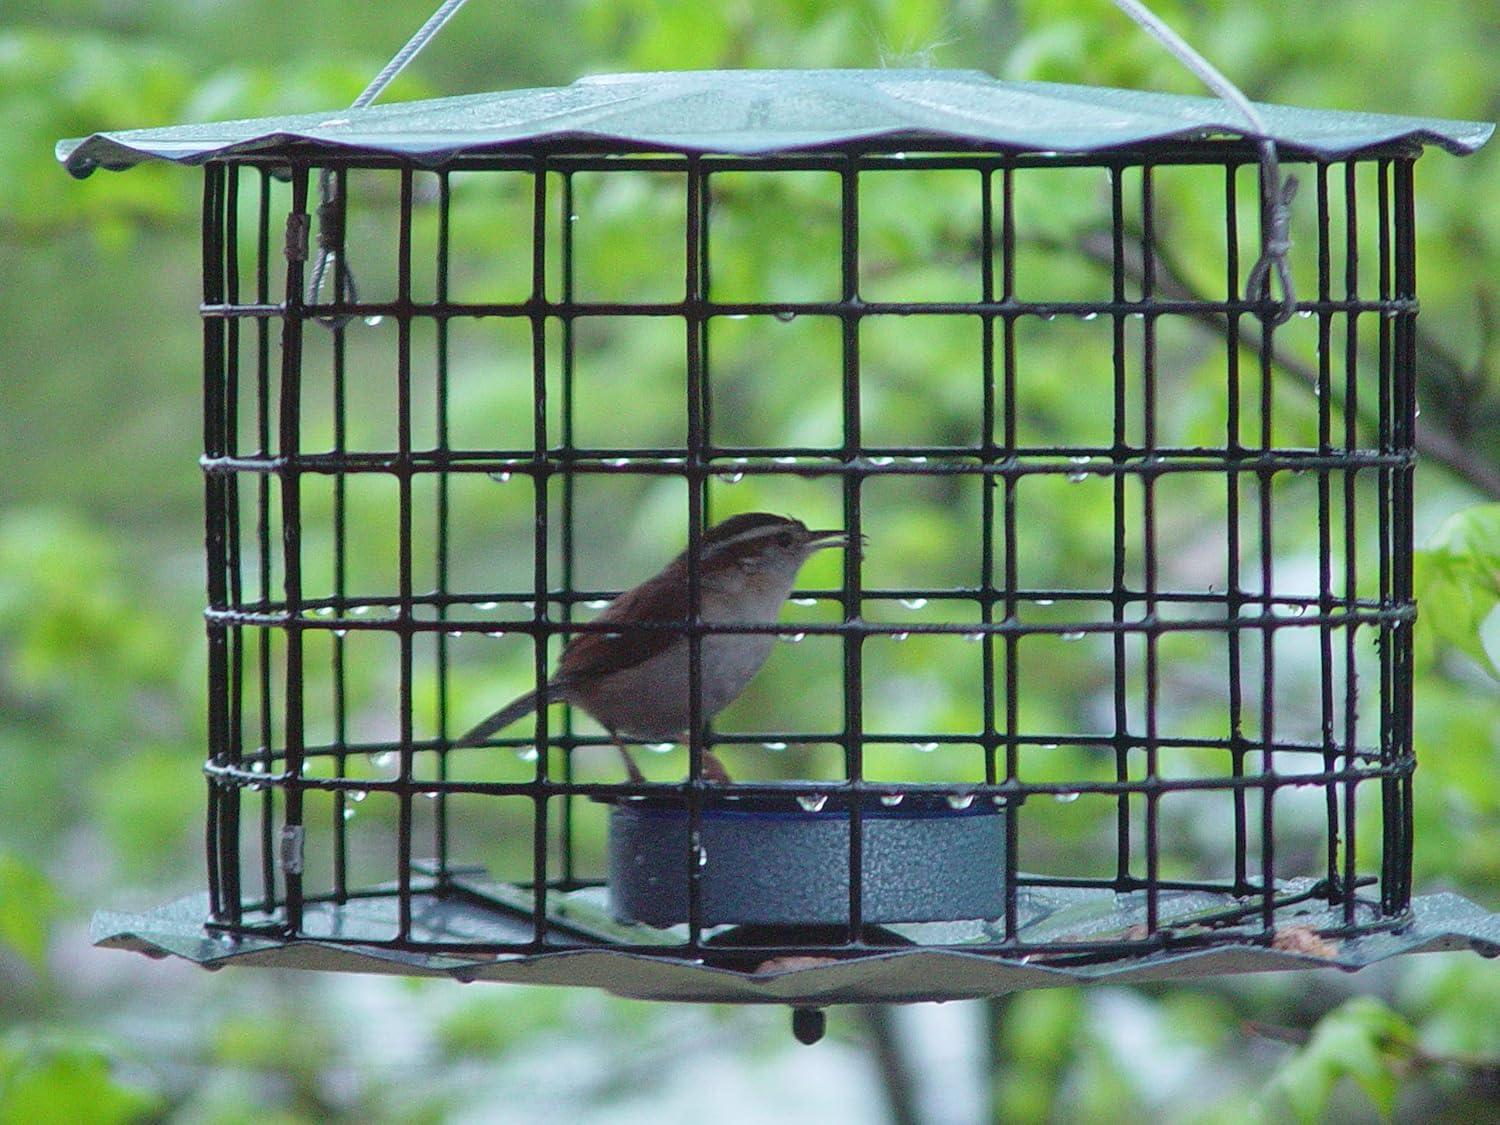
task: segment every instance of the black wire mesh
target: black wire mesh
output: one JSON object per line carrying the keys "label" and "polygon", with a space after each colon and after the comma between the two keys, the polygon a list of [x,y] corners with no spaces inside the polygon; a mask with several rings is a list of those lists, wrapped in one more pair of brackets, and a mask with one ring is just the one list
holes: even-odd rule
{"label": "black wire mesh", "polygon": [[[249,159],[207,164],[203,221],[209,673],[208,856],[213,926],[232,933],[308,937],[310,906],[394,900],[392,920],[343,935],[399,950],[535,953],[599,943],[675,958],[859,953],[889,939],[864,924],[861,821],[874,800],[941,799],[1005,811],[1005,915],[962,943],[967,952],[1092,958],[1274,935],[1286,907],[1318,898],[1340,909],[1340,937],[1401,925],[1410,905],[1414,240],[1411,148],[1310,165],[1318,213],[1298,317],[1310,322],[1316,443],[1295,442],[1281,426],[1282,344],[1300,322],[1272,331],[1240,294],[1258,233],[1254,150],[1226,141],[1084,157],[881,150],[751,158],[562,152],[465,158],[435,173],[381,157],[273,165]],[[695,721],[679,779],[628,786],[584,767],[609,740],[563,712],[539,712],[536,732],[458,750],[459,710],[503,702],[487,675],[498,653],[527,667],[521,690],[545,683],[561,639],[595,629],[588,615],[645,572],[597,581],[622,528],[671,555],[687,540],[695,605],[699,539],[742,478],[770,477],[799,497],[816,488],[870,552],[846,551],[837,583],[797,590],[788,625],[738,627],[836,647],[836,723],[726,734]],[[850,821],[847,925],[752,935],[704,924],[698,830],[716,788],[704,779],[703,753],[837,747],[838,769],[817,780],[742,780],[734,793],[845,809]],[[826,443],[736,423],[713,373],[722,334],[796,322],[826,327],[837,369],[835,428]],[[862,256],[874,176],[960,175],[973,189],[973,214],[954,218],[976,288],[938,300],[902,299]],[[605,802],[649,794],[686,808],[687,925],[605,929],[580,922],[603,880],[596,844]],[[929,378],[969,380],[972,427],[917,442],[869,432],[863,410],[883,348],[923,321],[978,335],[973,370]],[[681,394],[675,441],[594,441],[629,414],[629,370],[617,373],[609,404],[589,413],[605,382],[582,377],[579,339],[596,324],[651,320],[681,356]],[[1101,179],[1106,224],[1061,253],[1102,267],[1105,286],[1052,299],[1029,291],[1017,196],[1058,169]],[[737,217],[733,178],[823,177],[833,190],[778,194],[773,222],[806,228],[811,257],[828,257],[826,285],[781,297],[734,280],[736,256],[754,252],[754,227]],[[913,639],[977,665],[975,729],[885,722],[900,687],[881,646]],[[615,190],[641,213],[638,252],[662,263],[660,292],[614,293],[575,230]],[[1140,895],[1142,921],[1118,933],[1027,937],[1023,896],[1042,888]],[[1188,432],[1164,424],[1174,392],[1161,359],[1187,328],[1220,348],[1226,413]],[[1048,522],[1079,488],[1108,490],[1112,545],[1095,582],[1065,587]],[[1155,184],[1184,170],[1217,187],[1202,203],[1224,234],[1219,265],[1173,262]],[[870,581],[879,552],[924,546],[901,530],[929,488],[972,518],[967,537],[935,548],[928,583]],[[362,192],[398,223],[356,246],[366,299],[349,301],[342,268],[319,305],[303,297],[314,226],[340,257]],[[1050,677],[1082,663],[1108,672],[1093,728],[1058,731],[1031,717]],[[426,932],[419,915],[431,896],[460,896],[527,921],[507,943]],[[453,366],[492,327],[526,366],[496,362],[476,383],[523,406],[487,436],[466,423],[476,379]],[[1061,378],[1097,399],[1098,427],[1062,436],[1036,426],[1031,387]],[[1113,828],[1073,870],[1051,870],[1037,843],[1060,815]],[[1218,583],[1185,581],[1175,553],[1205,510],[1223,527]],[[519,279],[516,293],[454,293],[452,260],[487,253]],[[1317,522],[1315,574],[1289,574],[1275,550],[1285,518]],[[1172,699],[1190,672],[1223,706],[1217,730],[1172,720]],[[1028,345],[1069,332],[1089,337],[1078,370],[1038,370]],[[1318,856],[1285,845],[1288,806],[1311,794],[1323,825]],[[1218,870],[1193,869],[1167,825],[1197,824],[1220,842]],[[950,777],[894,780],[887,759],[913,749],[955,764]],[[654,226],[633,185],[667,181],[676,216]],[[1183,925],[1162,912],[1163,895],[1219,895]],[[644,493],[606,487],[616,480],[683,485],[627,518]],[[332,170],[336,204],[313,223],[308,184]],[[1187,272],[1216,279],[1212,298],[1182,283]],[[710,625],[661,625],[686,631],[695,656]],[[351,696],[385,700],[373,723]],[[589,520],[610,510],[618,521],[596,535]]]}

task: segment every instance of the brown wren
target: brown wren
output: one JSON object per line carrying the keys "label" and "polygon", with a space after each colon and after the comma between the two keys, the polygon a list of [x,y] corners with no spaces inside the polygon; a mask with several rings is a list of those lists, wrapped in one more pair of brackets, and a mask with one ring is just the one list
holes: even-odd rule
{"label": "brown wren", "polygon": [[[525,693],[472,728],[455,745],[474,746],[540,706],[564,702],[576,705],[602,725],[618,746],[631,782],[645,780],[623,741],[680,741],[690,724],[690,645],[686,634],[669,628],[630,628],[632,623],[687,625],[690,607],[688,555],[684,550],[659,573],[617,596],[595,620],[618,625],[618,630],[578,633],[564,647],[555,673],[541,691]],[[702,534],[698,559],[700,622],[712,625],[768,625],[776,622],[803,563],[819,549],[848,545],[849,537],[844,530],[810,530],[800,520],[764,513],[748,513],[728,518]],[[699,647],[699,720],[705,724],[742,692],[767,659],[775,639],[773,633],[714,633],[703,634]],[[704,774],[715,781],[728,782],[727,772],[711,752],[704,752]]]}

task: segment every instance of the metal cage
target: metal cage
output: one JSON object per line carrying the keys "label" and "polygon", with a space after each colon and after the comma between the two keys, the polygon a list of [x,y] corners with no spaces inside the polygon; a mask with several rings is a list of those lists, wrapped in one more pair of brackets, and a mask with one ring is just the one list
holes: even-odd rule
{"label": "metal cage", "polygon": [[[1151,964],[1164,976],[1180,954],[1240,953],[1199,967],[1284,967],[1287,959],[1359,964],[1414,934],[1411,862],[1415,238],[1412,130],[1325,151],[1281,137],[1281,157],[1309,183],[1294,265],[1303,291],[1289,324],[1275,328],[1271,296],[1243,297],[1246,269],[1259,252],[1260,172],[1254,145],[1211,129],[1065,148],[910,129],[756,150],[571,134],[564,124],[544,135],[423,154],[300,139],[204,150],[204,415],[209,613],[208,918],[202,961],[286,948],[323,950],[306,963],[387,967],[495,979],[580,980],[642,995],[770,1000],[968,995]],[[777,632],[823,645],[834,722],[726,732],[700,724],[645,785],[615,782],[584,762],[605,739],[565,712],[540,712],[536,732],[457,750],[463,708],[498,702],[482,671],[506,645],[527,686],[544,684],[558,645],[639,573],[605,584],[591,566],[648,485],[661,486],[638,539],[690,557],[747,476],[815,491],[869,547],[846,553],[836,578],[800,590]],[[704,846],[704,820],[734,807],[843,819],[839,918],[727,926],[705,911],[705,882],[722,859]],[[873,924],[869,826],[884,817],[993,816],[1001,843],[971,864],[1000,878],[993,917]],[[823,390],[826,440],[721,430],[728,334],[786,331],[795,323],[822,334],[833,371]],[[578,425],[601,381],[580,376],[581,338],[602,321],[668,326],[678,383],[674,440],[598,441]],[[887,377],[881,350],[924,322],[973,339],[972,359],[930,377],[965,387],[963,433],[871,431],[864,415]],[[676,808],[686,825],[668,861],[685,897],[681,918],[622,924],[604,901],[603,818],[630,807]],[[968,200],[943,236],[965,284],[941,300],[902,295],[901,271],[922,269],[921,253],[872,274],[871,232],[903,215],[871,185],[937,175]],[[1090,180],[1100,219],[1081,240],[1044,251],[1073,257],[1093,280],[1061,294],[1037,293],[1027,269],[1044,240],[1026,221],[1059,175]],[[889,652],[912,641],[975,687],[962,721],[892,724]],[[617,189],[650,214],[635,250],[661,267],[651,292],[611,293],[580,234]],[[827,270],[791,296],[721,283],[726,264],[791,228]],[[1088,489],[1110,518],[1108,542],[1087,579],[1064,585],[1052,517]],[[716,786],[703,775],[706,748],[754,759],[817,747],[835,767],[816,779],[761,776]],[[1157,185],[1189,176],[1218,247],[1213,263],[1179,261]],[[1208,422],[1178,417],[1171,381],[1187,340],[1207,355],[1226,410]],[[915,582],[869,564],[909,543],[901,519],[925,505],[956,511]],[[914,952],[962,955],[963,972],[933,967],[880,985],[818,976],[841,963]],[[455,293],[451,265],[477,231],[514,277],[513,293]],[[504,325],[506,357],[455,396],[454,334]],[[1029,703],[1046,681],[1093,682],[1090,721],[1064,726]],[[503,440],[460,437],[462,414],[505,382],[517,410]],[[383,726],[357,730],[349,680],[385,667]],[[1037,424],[1037,389],[1062,379],[1090,409]],[[506,495],[513,538],[501,547],[476,532],[490,498]],[[1221,527],[1214,559],[1176,565],[1187,531]],[[1060,817],[1082,826],[1084,844],[1058,857],[1036,851]],[[1275,554],[1287,524],[1317,528],[1300,569]],[[1223,842],[1210,861],[1181,859],[1183,833],[1196,822]],[[488,570],[456,575],[457,540],[499,556]],[[394,220],[376,242],[351,212],[374,198]],[[350,554],[352,521],[388,552],[378,568]],[[1047,340],[1076,338],[1069,371],[1041,368]],[[310,259],[322,248],[334,266],[322,291],[309,292]],[[378,425],[352,425],[379,380]],[[609,410],[629,410],[628,375],[617,375]],[[1288,366],[1314,394],[1287,405]],[[681,624],[695,650],[715,625]],[[613,511],[612,532],[590,533],[590,517]],[[629,968],[589,968],[625,951]],[[1188,715],[1184,697],[1218,702]]]}

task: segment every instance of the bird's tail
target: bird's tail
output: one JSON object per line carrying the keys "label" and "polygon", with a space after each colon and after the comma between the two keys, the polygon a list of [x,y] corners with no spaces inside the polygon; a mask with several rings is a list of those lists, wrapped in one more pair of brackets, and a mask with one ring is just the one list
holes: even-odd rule
{"label": "bird's tail", "polygon": [[526,715],[534,712],[537,706],[539,693],[544,706],[548,703],[552,685],[548,684],[540,693],[534,691],[524,694],[482,721],[453,743],[454,748],[478,746],[491,736]]}

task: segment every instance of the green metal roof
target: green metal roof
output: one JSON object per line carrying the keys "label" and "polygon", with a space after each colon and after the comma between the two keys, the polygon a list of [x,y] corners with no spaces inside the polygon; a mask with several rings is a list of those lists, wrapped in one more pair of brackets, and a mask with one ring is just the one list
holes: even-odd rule
{"label": "green metal roof", "polygon": [[[56,155],[78,177],[100,168],[123,169],[150,158],[193,164],[240,154],[276,155],[350,151],[403,157],[434,165],[460,155],[605,142],[637,150],[748,155],[845,146],[862,142],[942,143],[1012,152],[1091,152],[1152,142],[1250,136],[1234,110],[1215,98],[1033,82],[1002,82],[978,71],[923,70],[691,71],[595,76],[564,87],[481,94],[300,115],[96,134],[86,139],[59,142]],[[1457,155],[1472,152],[1488,140],[1495,126],[1486,123],[1259,105],[1271,137],[1289,151],[1333,157],[1399,141],[1436,144]]]}

